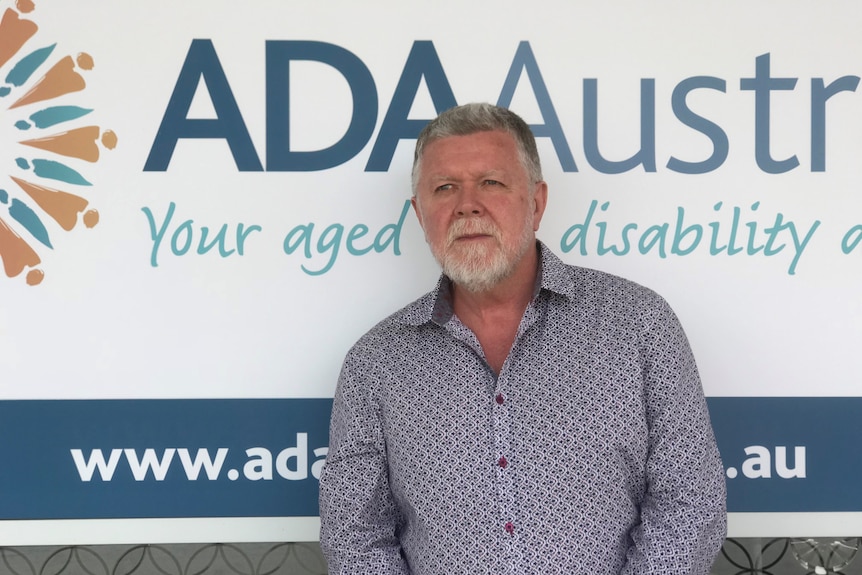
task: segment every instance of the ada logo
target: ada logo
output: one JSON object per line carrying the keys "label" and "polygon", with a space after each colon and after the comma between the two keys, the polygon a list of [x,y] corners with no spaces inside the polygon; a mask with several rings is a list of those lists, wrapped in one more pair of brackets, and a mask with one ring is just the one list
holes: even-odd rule
{"label": "ada logo", "polygon": [[6,276],[12,279],[26,270],[26,283],[30,286],[40,284],[45,276],[37,249],[55,249],[51,238],[60,232],[73,230],[81,220],[86,228],[93,228],[99,222],[99,214],[81,194],[92,184],[82,174],[83,162],[96,163],[100,157],[100,148],[113,149],[117,142],[117,135],[96,125],[87,125],[87,116],[94,110],[80,106],[80,93],[86,88],[85,75],[95,64],[90,54],[80,53],[75,56],[58,54],[56,44],[40,42],[37,36],[38,26],[32,16],[36,6],[32,0],[17,0],[12,7],[0,0],[0,132],[2,169],[9,177],[0,179],[0,256]]}

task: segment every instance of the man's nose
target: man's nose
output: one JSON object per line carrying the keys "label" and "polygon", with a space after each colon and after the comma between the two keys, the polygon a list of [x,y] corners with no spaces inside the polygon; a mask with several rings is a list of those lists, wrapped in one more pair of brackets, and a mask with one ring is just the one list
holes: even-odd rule
{"label": "man's nose", "polygon": [[482,203],[481,192],[479,186],[472,184],[466,184],[461,186],[458,192],[456,208],[456,215],[463,217],[481,216],[484,212],[484,207]]}

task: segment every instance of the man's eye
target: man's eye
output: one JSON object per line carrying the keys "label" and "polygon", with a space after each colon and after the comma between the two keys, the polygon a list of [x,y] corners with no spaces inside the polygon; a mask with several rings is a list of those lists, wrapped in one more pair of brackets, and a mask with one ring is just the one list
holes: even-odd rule
{"label": "man's eye", "polygon": [[483,181],[483,185],[488,186],[492,186],[501,185],[499,181],[490,179],[487,179]]}
{"label": "man's eye", "polygon": [[436,190],[434,191],[446,191],[452,188],[452,184],[443,184],[434,189]]}

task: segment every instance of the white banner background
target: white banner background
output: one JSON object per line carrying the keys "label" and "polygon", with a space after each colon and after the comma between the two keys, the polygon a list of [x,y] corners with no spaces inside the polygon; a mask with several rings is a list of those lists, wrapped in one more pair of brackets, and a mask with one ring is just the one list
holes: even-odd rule
{"label": "white banner background", "polygon": [[[411,212],[399,234],[400,251],[351,256],[343,245],[330,271],[314,277],[301,270],[324,268],[329,255],[285,254],[284,237],[297,225],[314,223],[314,242],[326,226],[366,224],[372,234],[398,220],[409,190],[413,140],[401,141],[387,172],[363,171],[414,41],[432,40],[458,103],[497,100],[520,41],[529,42],[579,171],[565,174],[549,139],[539,140],[551,199],[539,236],[559,254],[561,238],[572,225],[583,223],[592,200],[610,206],[593,219],[607,221],[609,238],[628,223],[638,223],[635,239],[650,225],[669,223],[672,234],[680,206],[687,225],[719,222],[725,244],[735,206],[741,210],[740,234],[752,220],[762,232],[780,213],[805,233],[819,220],[792,273],[793,243],[776,255],[707,255],[706,241],[689,255],[596,255],[597,227],[586,236],[588,255],[562,254],[565,261],[610,271],[651,287],[667,298],[683,322],[699,362],[706,392],[710,396],[859,396],[861,316],[857,287],[862,277],[862,248],[844,255],[841,237],[862,220],[859,184],[862,149],[862,90],[841,92],[826,102],[826,172],[811,172],[812,77],[829,84],[842,76],[859,76],[862,14],[855,2],[548,2],[346,2],[119,2],[38,0],[31,15],[40,30],[20,54],[56,41],[58,54],[88,52],[96,60],[85,91],[62,100],[95,109],[87,121],[116,131],[120,143],[95,165],[79,165],[94,186],[82,193],[102,215],[98,227],[65,233],[49,225],[55,250],[39,249],[46,277],[39,287],[0,275],[4,304],[0,307],[1,399],[34,399],[331,397],[343,354],[376,321],[430,289],[439,274]],[[373,75],[379,100],[377,127],[368,144],[349,162],[317,172],[239,172],[224,140],[180,139],[166,172],[142,171],[192,39],[211,39],[261,161],[266,165],[265,44],[267,40],[314,40],[338,45],[357,55]],[[350,122],[352,101],[348,85],[335,69],[315,61],[291,64],[291,133],[294,149],[319,150],[337,142]],[[646,174],[641,166],[619,175],[600,174],[584,159],[584,79],[597,78],[599,147],[605,159],[625,160],[640,148],[640,90],[642,78],[656,79],[656,172]],[[145,206],[160,224],[172,202],[176,209],[167,236],[185,219],[214,230],[227,223],[230,249],[236,224],[262,227],[247,239],[244,255],[172,255],[166,238],[152,267],[153,247]],[[721,127],[730,141],[727,161],[710,173],[684,176],[665,167],[670,157],[701,162],[713,152],[709,139],[674,117],[670,96],[679,82],[696,75],[725,79],[726,91],[696,89],[688,98],[688,107]],[[796,155],[800,166],[783,174],[765,174],[755,162],[755,93],[740,89],[740,78],[754,78],[756,57],[770,53],[772,78],[799,78],[794,90],[771,92],[770,153],[776,161]],[[2,164],[10,175],[17,174],[14,158],[29,154],[12,124],[26,114],[3,108]],[[859,513],[797,518],[796,531],[816,524],[832,535],[860,529]],[[732,519],[731,535],[780,535],[794,519],[777,515],[775,521]],[[545,123],[525,73],[510,106],[533,124]],[[409,117],[428,120],[436,113],[423,83]],[[212,105],[202,82],[189,117],[213,118]],[[89,542],[112,541],[109,526]],[[0,186],[15,194],[14,184],[6,178]]]}

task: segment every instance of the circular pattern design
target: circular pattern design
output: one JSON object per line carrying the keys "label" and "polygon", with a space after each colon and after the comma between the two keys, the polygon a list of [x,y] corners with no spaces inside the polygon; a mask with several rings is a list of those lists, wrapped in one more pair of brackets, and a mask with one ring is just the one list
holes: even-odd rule
{"label": "circular pattern design", "polygon": [[[826,551],[827,558],[836,541],[841,543],[837,547],[858,547],[860,538],[830,539],[727,539],[720,556],[711,570],[712,575],[818,575],[817,567],[803,566],[795,556],[804,548],[818,548]],[[212,548],[211,544],[205,545],[187,544],[183,545],[104,545],[89,547],[63,547],[64,557],[69,557],[71,549],[79,549],[90,557],[98,555],[113,575],[190,575],[190,559],[201,548]],[[243,553],[255,567],[254,575],[326,575],[327,571],[322,554],[316,543],[284,543],[278,544],[248,543],[233,545],[235,551]],[[0,575],[36,575],[47,572],[49,558],[54,557],[58,547],[0,547]],[[845,566],[839,571],[835,569],[836,563],[829,572],[820,564],[820,569],[825,573],[839,573],[843,575],[862,575],[862,562],[855,553],[851,558],[841,561]],[[203,575],[239,575],[229,563],[213,562]],[[70,561],[56,575],[87,575],[80,565]],[[795,549],[791,553],[791,540]]]}
{"label": "circular pattern design", "polygon": [[259,575],[326,575],[325,563],[317,545],[308,543],[291,543],[269,544],[250,544],[120,545],[45,547],[0,547],[0,575]]}

